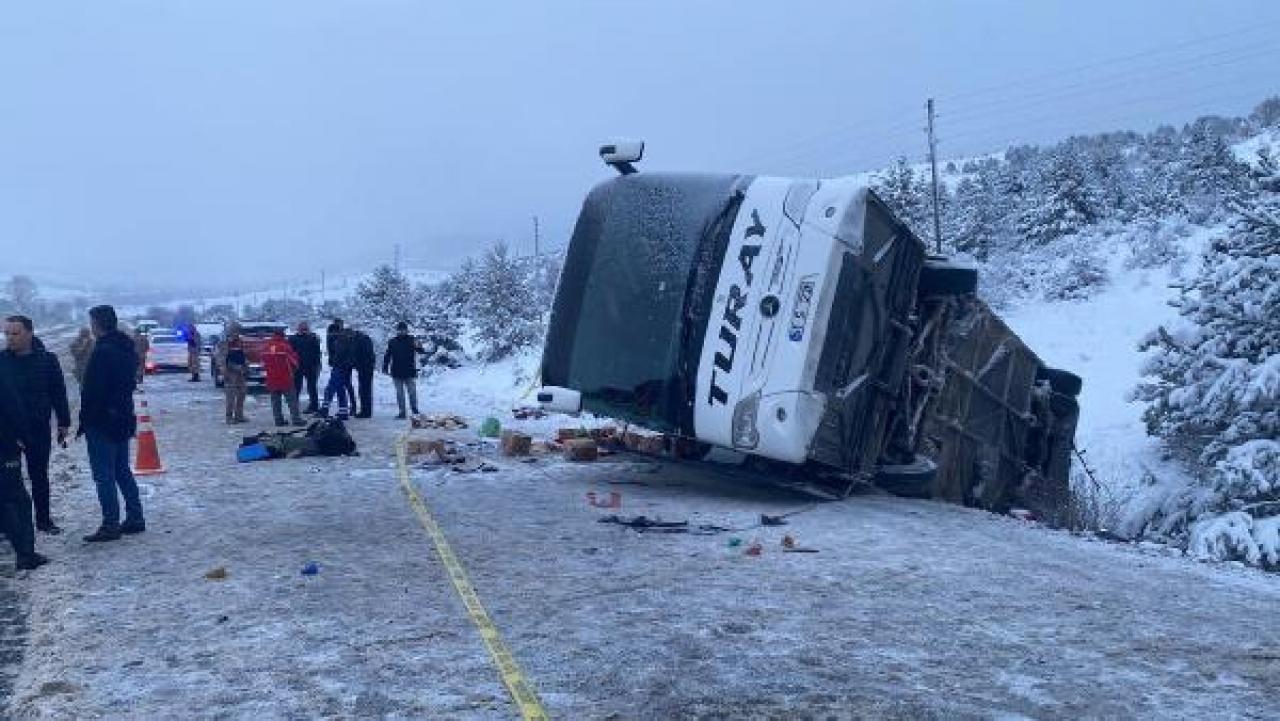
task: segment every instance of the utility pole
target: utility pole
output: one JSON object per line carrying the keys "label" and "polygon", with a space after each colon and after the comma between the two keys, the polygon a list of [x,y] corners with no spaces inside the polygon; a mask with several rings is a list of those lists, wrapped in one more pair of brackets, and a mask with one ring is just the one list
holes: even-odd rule
{"label": "utility pole", "polygon": [[536,213],[533,217],[533,236],[535,253],[534,254],[536,258],[540,253],[539,247],[540,245],[540,234],[539,219]]}
{"label": "utility pole", "polygon": [[929,156],[932,178],[933,215],[935,236],[935,245],[936,253],[940,255],[942,251],[942,238],[940,216],[940,195],[936,151],[936,140],[934,127],[935,113],[933,98],[928,98],[927,103]]}
{"label": "utility pole", "polygon": [[320,290],[321,304],[322,309],[327,301],[326,294],[326,281],[325,272],[323,269],[320,273],[321,288]]}

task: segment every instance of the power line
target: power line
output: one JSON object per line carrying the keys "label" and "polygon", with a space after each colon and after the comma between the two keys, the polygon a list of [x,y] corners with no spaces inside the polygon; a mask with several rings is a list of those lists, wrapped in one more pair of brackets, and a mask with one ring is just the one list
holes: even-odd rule
{"label": "power line", "polygon": [[[788,164],[812,158],[818,153],[828,157],[839,154],[839,146],[832,146],[832,138],[841,138],[847,143],[851,133],[856,134],[853,140],[861,145],[871,142],[902,137],[906,134],[919,132],[914,123],[897,122],[872,124],[858,123],[846,124],[739,162],[758,164]],[[1101,67],[1115,69],[1130,61],[1168,55],[1182,49],[1199,47],[1215,41],[1257,33],[1280,25],[1280,21],[1272,21],[1205,37],[1192,39],[1140,52],[1117,56],[1063,70],[1037,74],[1008,82],[968,91],[939,96],[943,101],[980,96],[1050,78],[1063,78]],[[1080,81],[1055,89],[1051,88],[1013,99],[986,101],[945,115],[949,119],[966,117],[973,118],[1000,113],[998,106],[1024,102],[1031,98],[1048,99],[1078,94],[1077,87],[1087,94],[1106,87],[1133,82],[1134,70],[1102,75],[1103,84],[1099,85],[1097,79]],[[1195,65],[1194,69],[1217,67],[1267,55],[1275,45],[1273,41],[1240,47],[1219,48],[1209,52],[1161,61],[1161,65],[1137,70],[1138,75],[1172,66]],[[1205,66],[1201,61],[1224,55],[1229,56],[1226,61]],[[825,143],[822,147],[796,152],[815,143]],[[1188,72],[1183,70],[1155,76],[1167,77]],[[989,113],[974,112],[985,108],[993,108]]]}
{"label": "power line", "polygon": [[949,101],[986,94],[991,92],[1042,81],[1048,78],[1064,76],[1095,68],[1112,66],[1130,60],[1154,56],[1223,39],[1251,34],[1280,26],[1280,20],[1268,22],[1255,23],[1230,31],[1200,38],[1191,39],[1134,53],[1116,56],[1062,70],[1045,72],[1027,76],[1011,81],[957,93],[938,95],[941,99]]}
{"label": "power line", "polygon": [[[1084,95],[1098,94],[1097,91],[1182,76],[1209,69],[1227,66],[1280,53],[1280,45],[1271,42],[1249,48],[1251,52],[1226,58],[1216,63],[1202,63],[1203,58],[1212,57],[1208,55],[1195,59],[1195,63],[1188,67],[1178,67],[1167,72],[1143,73],[1128,75],[1113,75],[1101,82],[1090,81],[1056,89],[1052,89],[989,102],[974,106],[961,106],[960,110],[946,114],[951,120],[979,118],[997,114],[1003,114],[1008,107],[1015,104],[1022,106],[1030,102],[1060,99]],[[1149,70],[1162,70],[1160,67]]]}

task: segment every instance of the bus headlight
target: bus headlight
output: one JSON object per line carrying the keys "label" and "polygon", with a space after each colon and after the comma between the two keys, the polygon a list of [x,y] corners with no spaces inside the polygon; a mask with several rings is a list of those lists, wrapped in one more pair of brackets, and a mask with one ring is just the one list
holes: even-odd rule
{"label": "bus headlight", "polygon": [[735,406],[732,417],[731,431],[732,443],[735,448],[753,449],[759,444],[759,435],[756,424],[760,398],[760,393],[757,391],[739,401]]}

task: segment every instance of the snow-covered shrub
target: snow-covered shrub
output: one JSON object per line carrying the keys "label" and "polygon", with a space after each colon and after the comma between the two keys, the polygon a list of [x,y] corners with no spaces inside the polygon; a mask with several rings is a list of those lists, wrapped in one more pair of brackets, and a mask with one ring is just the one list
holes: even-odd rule
{"label": "snow-covered shrub", "polygon": [[1124,262],[1124,267],[1129,270],[1180,266],[1186,253],[1184,246],[1185,238],[1190,234],[1190,226],[1179,215],[1158,220],[1150,219],[1133,223],[1125,239],[1129,253]]}
{"label": "snow-covered shrub", "polygon": [[1189,554],[1197,558],[1212,560],[1237,560],[1256,565],[1260,562],[1260,555],[1252,535],[1253,518],[1248,514],[1243,512],[1229,512],[1197,520],[1191,527],[1187,550]]}
{"label": "snow-covered shrub", "polygon": [[1108,274],[1105,262],[1099,257],[1091,253],[1083,252],[1067,257],[1046,279],[1045,296],[1047,300],[1082,300],[1087,299],[1108,283]]}
{"label": "snow-covered shrub", "polygon": [[1254,522],[1280,515],[1280,376],[1280,172],[1272,160],[1265,156],[1257,169],[1252,199],[1235,205],[1237,216],[1227,233],[1210,244],[1199,271],[1176,304],[1182,319],[1179,327],[1154,331],[1141,347],[1150,352],[1142,371],[1149,378],[1136,389],[1136,397],[1149,403],[1144,415],[1149,431],[1173,447],[1192,451],[1212,497],[1207,507],[1186,509],[1191,524],[1188,542],[1196,554],[1260,563],[1262,548],[1249,546],[1252,531],[1239,514]]}

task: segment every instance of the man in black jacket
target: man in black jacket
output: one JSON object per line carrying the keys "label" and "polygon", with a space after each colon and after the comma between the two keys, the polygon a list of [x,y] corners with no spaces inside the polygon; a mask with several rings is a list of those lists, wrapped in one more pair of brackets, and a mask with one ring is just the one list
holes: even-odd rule
{"label": "man in black jacket", "polygon": [[309,323],[302,321],[297,325],[297,333],[289,337],[289,342],[300,360],[294,378],[295,392],[300,398],[304,379],[309,397],[309,404],[305,412],[314,415],[318,410],[318,378],[322,362],[319,338],[310,330]]}
{"label": "man in black jacket", "polygon": [[406,419],[406,391],[408,396],[411,411],[415,416],[419,413],[417,400],[416,379],[418,372],[417,355],[425,352],[419,343],[408,331],[408,324],[400,321],[396,326],[397,334],[389,340],[384,355],[382,367],[383,373],[391,375],[395,386],[399,412],[396,419]]}
{"label": "man in black jacket", "polygon": [[339,411],[338,418],[346,420],[348,409],[353,403],[354,399],[351,387],[351,376],[354,363],[353,343],[351,332],[342,327],[341,321],[335,321],[328,328],[326,343],[330,367],[330,375],[324,391],[319,416],[328,417],[330,405],[334,397],[338,397]]}
{"label": "man in black jacket", "polygon": [[367,333],[352,328],[353,338],[353,363],[358,379],[358,388],[359,406],[354,416],[361,418],[370,418],[372,414],[372,384],[377,362],[377,358],[372,339]]}
{"label": "man in black jacket", "polygon": [[7,346],[0,358],[10,369],[10,381],[25,406],[24,455],[34,503],[37,530],[56,535],[62,531],[52,520],[51,511],[49,467],[52,445],[50,434],[50,417],[57,415],[57,442],[65,447],[71,424],[64,376],[56,355],[44,349],[43,343],[37,346],[32,319],[21,314],[6,318],[5,331]]}
{"label": "man in black jacket", "polygon": [[0,366],[0,530],[3,530],[15,552],[15,569],[20,570],[32,570],[48,562],[45,557],[35,552],[35,532],[32,519],[32,505],[23,483],[21,473],[21,451],[27,423],[22,401],[11,383],[10,370],[7,366]]}
{"label": "man in black jacket", "polygon": [[[87,436],[89,460],[103,516],[101,528],[84,539],[89,542],[117,541],[122,535],[145,532],[145,522],[137,484],[130,467],[129,456],[130,439],[136,434],[136,423],[133,402],[138,361],[132,340],[119,330],[116,313],[111,306],[101,305],[89,310],[95,346],[87,366],[81,393],[80,423],[77,435]],[[121,524],[118,492],[125,500],[125,520]]]}

